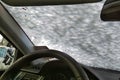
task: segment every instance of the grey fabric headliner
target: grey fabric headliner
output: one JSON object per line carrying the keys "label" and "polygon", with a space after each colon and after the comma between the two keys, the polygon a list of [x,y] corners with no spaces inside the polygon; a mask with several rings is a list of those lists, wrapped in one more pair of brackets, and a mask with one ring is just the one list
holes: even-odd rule
{"label": "grey fabric headliner", "polygon": [[102,22],[100,19],[100,13],[103,3],[102,1],[101,3],[91,4],[74,5],[62,6],[57,6],[49,7],[51,6],[37,7],[22,7],[16,8],[8,6],[6,6],[10,12],[15,18],[35,44],[36,45],[45,45],[49,47],[50,48],[59,50],[65,52],[69,54],[79,62],[86,65],[91,66],[103,68],[118,70],[120,70],[120,22]]}

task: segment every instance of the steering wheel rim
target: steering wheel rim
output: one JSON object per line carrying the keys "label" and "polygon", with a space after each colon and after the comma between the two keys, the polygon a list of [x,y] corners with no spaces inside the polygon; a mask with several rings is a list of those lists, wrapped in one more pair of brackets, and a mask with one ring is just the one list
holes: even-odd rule
{"label": "steering wheel rim", "polygon": [[78,63],[71,57],[65,53],[55,50],[41,50],[43,51],[38,51],[28,55],[26,55],[19,59],[12,65],[11,66],[8,70],[6,70],[4,74],[1,76],[0,80],[8,80],[13,76],[12,73],[16,73],[23,67],[24,67],[25,64],[29,62],[28,61],[30,62],[39,58],[50,57],[56,58],[61,60],[65,60],[64,61],[70,68],[74,75],[76,79],[77,80],[89,80],[88,76],[87,75],[80,65],[77,65],[80,63]]}

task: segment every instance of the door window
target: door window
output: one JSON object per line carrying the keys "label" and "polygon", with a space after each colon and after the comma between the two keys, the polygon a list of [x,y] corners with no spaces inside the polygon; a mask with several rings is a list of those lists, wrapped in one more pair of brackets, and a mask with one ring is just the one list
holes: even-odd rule
{"label": "door window", "polygon": [[10,67],[10,66],[13,62],[15,58],[15,47],[13,47],[13,45],[8,41],[0,34],[0,70],[4,70]]}

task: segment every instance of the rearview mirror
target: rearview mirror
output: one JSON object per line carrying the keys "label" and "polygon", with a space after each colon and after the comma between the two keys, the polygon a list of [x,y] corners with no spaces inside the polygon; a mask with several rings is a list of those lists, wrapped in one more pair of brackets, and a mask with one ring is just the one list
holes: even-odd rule
{"label": "rearview mirror", "polygon": [[120,21],[120,0],[107,0],[102,10],[101,15],[101,19],[104,21]]}
{"label": "rearview mirror", "polygon": [[9,5],[14,6],[36,6],[49,5],[61,5],[72,4],[76,4],[87,3],[98,2],[102,0],[2,0],[3,2]]}

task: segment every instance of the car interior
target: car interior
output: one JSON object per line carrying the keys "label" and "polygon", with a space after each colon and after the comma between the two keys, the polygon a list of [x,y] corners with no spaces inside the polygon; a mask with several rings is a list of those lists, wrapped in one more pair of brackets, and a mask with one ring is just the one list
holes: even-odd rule
{"label": "car interior", "polygon": [[[24,6],[36,6],[61,5],[65,5],[80,4],[91,3],[100,2],[101,0],[54,0],[1,0],[0,3],[0,50],[0,64],[5,67],[1,67],[4,68],[0,70],[0,80],[120,80],[120,71],[118,71],[107,69],[93,67],[87,66],[77,62],[77,61],[70,56],[63,52],[57,50],[49,49],[46,45],[44,46],[35,46],[23,30],[18,23],[9,12],[5,7],[4,4],[17,7]],[[102,21],[120,21],[120,0],[106,0],[102,10],[101,9],[101,14],[100,16]]]}

